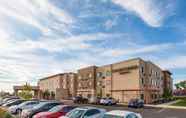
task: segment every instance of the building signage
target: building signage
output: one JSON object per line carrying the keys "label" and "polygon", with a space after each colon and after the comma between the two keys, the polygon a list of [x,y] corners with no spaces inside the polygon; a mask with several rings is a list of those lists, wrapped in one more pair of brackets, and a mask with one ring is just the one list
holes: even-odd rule
{"label": "building signage", "polygon": [[130,71],[128,70],[137,69],[139,67],[137,65],[133,65],[135,66],[126,67],[118,69],[113,70],[113,74],[115,72],[120,72],[120,73],[124,72],[125,73]]}

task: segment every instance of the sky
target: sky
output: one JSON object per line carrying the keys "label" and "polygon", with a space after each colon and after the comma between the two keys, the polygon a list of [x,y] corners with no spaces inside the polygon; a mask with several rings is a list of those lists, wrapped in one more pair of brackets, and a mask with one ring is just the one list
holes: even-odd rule
{"label": "sky", "polygon": [[92,65],[103,65],[125,60],[133,58],[140,57],[145,60],[150,60],[161,67],[163,69],[169,69],[173,74],[174,83],[181,81],[186,79],[186,15],[185,11],[186,5],[186,0],[17,0],[0,0],[0,90],[13,92],[12,87],[14,85],[21,85],[28,82],[32,85],[37,85],[38,80],[49,75],[65,72],[76,72],[77,69]]}

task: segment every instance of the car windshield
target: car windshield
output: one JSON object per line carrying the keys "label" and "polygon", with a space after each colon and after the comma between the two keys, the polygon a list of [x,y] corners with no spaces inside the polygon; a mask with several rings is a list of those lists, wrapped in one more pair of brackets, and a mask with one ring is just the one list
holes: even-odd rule
{"label": "car windshield", "polygon": [[85,110],[74,110],[70,112],[67,114],[67,117],[69,118],[81,118],[81,117],[85,112]]}
{"label": "car windshield", "polygon": [[61,110],[63,106],[61,105],[57,105],[59,106],[53,107],[53,108],[48,111],[50,112],[57,112]]}
{"label": "car windshield", "polygon": [[114,115],[105,114],[103,118],[124,118],[122,116],[118,116]]}
{"label": "car windshield", "polygon": [[30,103],[34,104],[35,103],[36,105],[36,102],[26,101],[28,102],[24,102],[17,106],[19,107],[23,107],[29,104]]}
{"label": "car windshield", "polygon": [[46,104],[45,102],[42,102],[37,105],[33,107],[33,109],[37,109],[40,108]]}

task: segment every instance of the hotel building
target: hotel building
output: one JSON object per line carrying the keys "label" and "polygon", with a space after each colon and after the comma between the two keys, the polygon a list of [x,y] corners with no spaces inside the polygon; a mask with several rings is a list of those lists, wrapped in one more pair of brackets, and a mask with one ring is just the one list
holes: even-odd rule
{"label": "hotel building", "polygon": [[115,63],[102,66],[92,66],[84,68],[79,69],[77,73],[64,73],[55,75],[41,79],[38,83],[40,90],[40,97],[42,98],[43,94],[42,93],[47,90],[51,92],[52,90],[55,94],[55,99],[68,99],[74,96],[79,95],[90,98],[91,97],[112,97],[119,100],[122,103],[126,103],[130,101],[130,99],[137,98],[143,99],[146,103],[150,103],[161,98],[164,92],[165,88],[166,88],[172,91],[172,82],[171,73],[167,70],[163,70],[152,62],[143,60],[140,58],[137,58]]}
{"label": "hotel building", "polygon": [[[163,96],[164,88],[164,82],[166,82],[166,86],[168,81],[165,81],[164,80],[168,80],[172,81],[171,74],[172,73],[166,73],[166,77],[164,72],[161,68],[149,61],[145,61],[139,58],[135,58],[137,59],[133,59],[112,64],[99,67],[93,66],[85,68],[78,70],[78,80],[77,95],[81,95],[85,97],[97,96],[102,97],[112,97],[119,100],[121,103],[129,102],[130,99],[135,98],[139,98],[144,99],[145,103],[151,103],[156,100]],[[172,84],[170,87],[171,88]]]}
{"label": "hotel building", "polygon": [[76,82],[77,84],[76,79],[77,75],[74,73],[61,73],[63,74],[58,74],[47,77],[39,80],[38,85],[40,90],[39,95],[40,98],[43,98],[44,97],[44,93],[45,91],[54,92],[55,94],[55,99],[68,99],[68,98],[76,96]]}

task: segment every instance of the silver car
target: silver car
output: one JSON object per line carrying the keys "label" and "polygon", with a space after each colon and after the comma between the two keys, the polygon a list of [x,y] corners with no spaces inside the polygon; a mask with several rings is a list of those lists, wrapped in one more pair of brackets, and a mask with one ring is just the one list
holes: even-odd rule
{"label": "silver car", "polygon": [[80,107],[82,108],[77,108],[66,114],[68,115],[64,116],[59,117],[61,118],[101,118],[105,115],[103,114],[107,111],[104,109],[103,109],[92,107]]}

